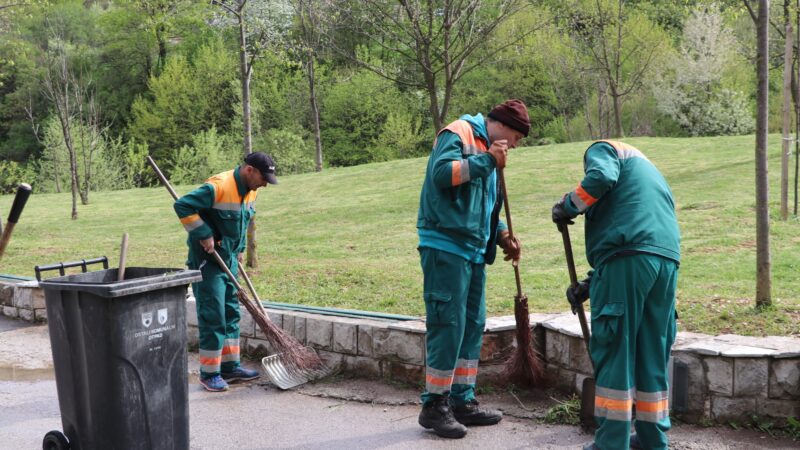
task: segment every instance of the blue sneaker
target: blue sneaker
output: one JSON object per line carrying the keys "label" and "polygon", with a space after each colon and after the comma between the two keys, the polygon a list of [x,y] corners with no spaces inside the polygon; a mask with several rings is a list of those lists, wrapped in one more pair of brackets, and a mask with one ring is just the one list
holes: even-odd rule
{"label": "blue sneaker", "polygon": [[224,380],[228,382],[245,381],[253,380],[260,377],[259,371],[254,370],[250,370],[240,366],[232,371],[228,372],[222,372],[221,376]]}
{"label": "blue sneaker", "polygon": [[215,375],[210,377],[205,378],[201,376],[200,380],[200,384],[207,390],[213,392],[219,392],[228,390],[228,383],[219,375]]}

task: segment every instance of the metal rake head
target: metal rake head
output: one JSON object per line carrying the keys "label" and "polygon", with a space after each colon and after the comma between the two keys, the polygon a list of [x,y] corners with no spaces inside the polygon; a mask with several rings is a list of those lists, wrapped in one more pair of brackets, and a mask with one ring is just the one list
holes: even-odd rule
{"label": "metal rake head", "polygon": [[330,373],[331,369],[324,365],[318,368],[312,369],[298,369],[290,364],[286,364],[282,361],[281,354],[276,354],[262,358],[262,365],[270,380],[274,384],[279,388],[283,390],[289,389],[313,380],[322,378]]}

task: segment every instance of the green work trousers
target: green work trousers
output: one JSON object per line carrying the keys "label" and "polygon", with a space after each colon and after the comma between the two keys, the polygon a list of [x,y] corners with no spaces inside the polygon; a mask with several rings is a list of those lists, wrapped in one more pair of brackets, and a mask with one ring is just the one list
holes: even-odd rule
{"label": "green work trousers", "polygon": [[[240,311],[235,287],[226,274],[214,261],[205,261],[199,264],[202,275],[202,281],[191,284],[196,301],[199,333],[200,372],[202,378],[207,378],[223,372],[230,372],[237,368],[240,360],[239,339],[239,331]],[[234,261],[230,264],[230,268],[234,275],[238,273],[238,262]]]}
{"label": "green work trousers", "polygon": [[474,399],[475,384],[486,316],[485,293],[485,265],[472,263],[454,254],[434,249],[422,247],[420,251],[424,282],[424,298],[426,309],[426,389],[421,398],[424,404],[438,396],[449,395],[454,404],[460,405]]}
{"label": "green work trousers", "polygon": [[595,435],[595,444],[602,450],[628,449],[632,417],[632,408],[635,404],[636,415],[635,428],[644,447],[650,449],[666,449],[668,444],[666,433],[670,427],[668,401],[669,397],[668,366],[670,351],[676,335],[675,300],[678,266],[673,260],[649,254],[634,254],[613,258],[596,269],[590,285],[592,335],[590,343],[591,355],[595,368],[596,389],[595,416],[599,426]]}

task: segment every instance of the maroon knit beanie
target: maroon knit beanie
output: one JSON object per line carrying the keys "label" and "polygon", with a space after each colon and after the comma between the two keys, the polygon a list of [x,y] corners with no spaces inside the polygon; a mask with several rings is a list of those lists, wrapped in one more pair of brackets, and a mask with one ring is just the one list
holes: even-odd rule
{"label": "maroon knit beanie", "polygon": [[513,129],[522,133],[527,137],[530,130],[530,122],[528,112],[526,106],[521,100],[515,99],[510,99],[496,106],[489,112],[488,117],[504,124]]}

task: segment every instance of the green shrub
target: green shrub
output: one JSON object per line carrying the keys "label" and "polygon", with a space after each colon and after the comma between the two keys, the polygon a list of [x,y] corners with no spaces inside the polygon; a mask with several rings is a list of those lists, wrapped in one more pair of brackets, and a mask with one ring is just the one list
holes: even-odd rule
{"label": "green shrub", "polygon": [[7,160],[5,161],[0,161],[0,194],[9,194],[14,192],[20,183],[32,183],[33,175],[31,168],[22,165],[14,161]]}
{"label": "green shrub", "polygon": [[272,156],[276,164],[276,173],[279,175],[284,175],[309,172],[313,171],[315,166],[312,154],[312,149],[301,137],[291,131],[284,129],[270,130],[263,136],[257,139],[254,148],[269,154]]}

